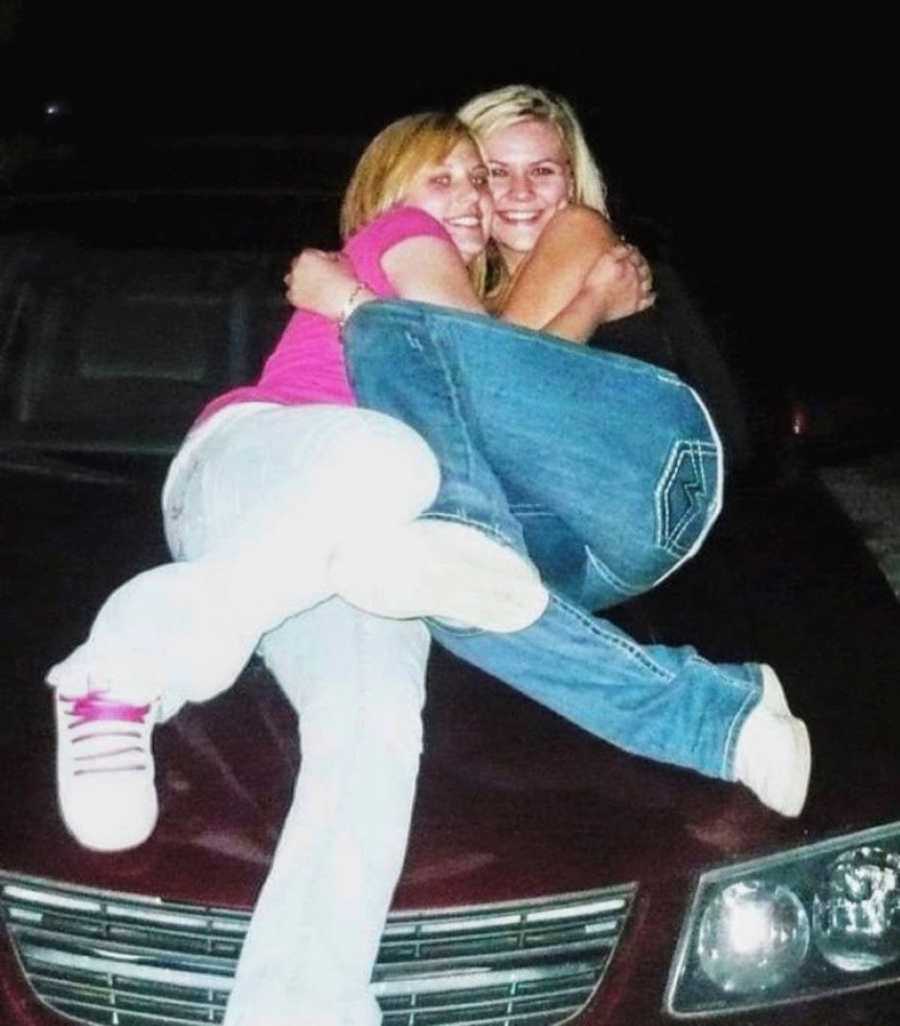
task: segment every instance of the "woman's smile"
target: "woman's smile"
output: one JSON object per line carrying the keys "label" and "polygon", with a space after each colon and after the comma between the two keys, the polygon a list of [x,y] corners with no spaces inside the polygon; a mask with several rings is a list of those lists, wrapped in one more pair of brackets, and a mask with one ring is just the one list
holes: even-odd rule
{"label": "woman's smile", "polygon": [[555,214],[568,204],[572,183],[568,157],[559,132],[551,123],[530,118],[496,130],[484,138],[483,145],[490,173],[490,187],[495,207],[491,233],[510,271],[535,247],[541,233]]}
{"label": "woman's smile", "polygon": [[442,162],[425,164],[414,177],[405,191],[403,201],[430,214],[445,227],[466,263],[484,251],[488,239],[493,205],[488,183],[488,171],[475,146],[466,140],[457,144]]}

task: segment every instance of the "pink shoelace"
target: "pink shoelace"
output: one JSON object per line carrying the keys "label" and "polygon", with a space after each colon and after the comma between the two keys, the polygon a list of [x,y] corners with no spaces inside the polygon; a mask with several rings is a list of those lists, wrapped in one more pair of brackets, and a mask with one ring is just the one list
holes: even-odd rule
{"label": "pink shoelace", "polygon": [[60,696],[60,700],[72,703],[71,715],[77,719],[70,727],[79,727],[89,722],[108,721],[144,723],[144,719],[151,709],[151,705],[136,706],[104,697],[105,691],[89,691],[86,695],[74,698]]}
{"label": "pink shoelace", "polygon": [[[106,692],[97,690],[78,697],[58,696],[60,701],[72,705],[65,713],[69,721],[66,725],[71,743],[78,746],[79,755],[72,748],[75,774],[131,772],[147,770],[149,766],[146,741],[142,742],[142,735],[146,726],[145,719],[152,708],[151,704],[137,706],[105,697]],[[92,724],[122,724],[120,728],[91,727]],[[87,744],[82,752],[81,744]]]}

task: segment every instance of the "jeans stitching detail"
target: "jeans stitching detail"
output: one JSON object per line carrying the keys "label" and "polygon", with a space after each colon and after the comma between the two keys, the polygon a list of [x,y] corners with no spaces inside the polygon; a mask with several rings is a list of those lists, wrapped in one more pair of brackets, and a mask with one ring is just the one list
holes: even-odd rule
{"label": "jeans stitching detail", "polygon": [[557,518],[557,514],[538,503],[531,503],[524,502],[520,503],[509,503],[509,509],[512,514],[517,517],[528,517]]}
{"label": "jeans stitching detail", "polygon": [[417,518],[421,520],[428,519],[441,520],[465,525],[476,529],[498,541],[518,553],[519,549],[511,538],[494,526],[474,519],[461,512],[454,513],[444,512],[430,512],[426,511]]}
{"label": "jeans stitching detail", "polygon": [[589,546],[584,547],[587,560],[590,564],[605,581],[623,595],[629,597],[643,593],[647,588],[646,584],[632,585],[616,575],[603,561],[599,559]]}
{"label": "jeans stitching detail", "polygon": [[421,338],[413,332],[409,330],[404,330],[403,334],[412,349],[422,352],[424,348]]}
{"label": "jeans stitching detail", "polygon": [[580,624],[605,642],[618,648],[627,654],[637,663],[647,670],[667,682],[671,682],[675,676],[660,666],[636,643],[627,640],[600,627],[596,620],[577,607],[572,605],[552,591],[549,600],[563,613]]}
{"label": "jeans stitching detail", "polygon": [[[717,461],[718,453],[714,443],[701,440],[678,439],[673,444],[665,466],[655,489],[656,525],[656,545],[678,559],[689,554],[696,541],[692,538],[690,544],[686,544],[681,540],[688,531],[694,528],[699,520],[703,521],[696,534],[701,540],[704,532],[712,525],[716,496],[709,494],[709,485],[707,460]],[[680,517],[677,523],[673,523],[670,495],[680,482],[684,488],[692,485],[690,506]],[[692,481],[684,481],[683,467],[689,460]]]}
{"label": "jeans stitching detail", "polygon": [[[685,459],[690,455],[692,468],[700,481],[703,496],[708,496],[708,483],[704,455],[714,455],[714,453],[704,453],[702,449],[704,443],[697,441],[687,443],[685,450]],[[698,508],[695,513],[682,518],[681,523],[671,539],[671,543],[680,551],[685,548],[678,540],[693,523],[700,511]]]}
{"label": "jeans stitching detail", "polygon": [[[453,375],[451,367],[445,357],[444,347],[437,343],[429,347],[429,353],[425,353],[424,346],[420,347],[424,358],[432,354],[442,375],[453,415],[456,421],[458,432],[462,439],[461,447],[464,453],[466,479],[471,480],[474,476],[472,471],[473,463],[473,446],[471,441],[468,421],[464,414],[460,400],[460,393]],[[426,317],[426,326],[430,326]]]}
{"label": "jeans stitching detail", "polygon": [[[732,781],[736,780],[734,761],[738,736],[750,712],[756,707],[762,696],[762,684],[758,668],[753,666],[757,679],[757,688],[748,687],[745,699],[732,719],[727,731],[723,748],[720,778]],[[731,686],[738,686],[732,679],[725,678]]]}

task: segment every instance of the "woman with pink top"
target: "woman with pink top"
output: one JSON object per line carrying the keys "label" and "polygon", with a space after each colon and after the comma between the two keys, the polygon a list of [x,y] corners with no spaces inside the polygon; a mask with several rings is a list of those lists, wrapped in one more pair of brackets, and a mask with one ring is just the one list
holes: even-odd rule
{"label": "woman with pink top", "polygon": [[[98,613],[87,641],[48,673],[63,726],[72,718],[104,721],[102,704],[152,706],[146,718],[152,722],[158,706],[170,712],[186,700],[207,700],[231,684],[264,635],[293,615],[355,586],[353,568],[342,563],[341,548],[357,541],[397,548],[390,593],[373,612],[402,620],[431,615],[472,623],[493,631],[517,630],[539,616],[547,597],[530,562],[474,529],[416,519],[435,498],[439,482],[435,457],[414,431],[393,419],[357,407],[347,380],[337,324],[308,310],[296,312],[254,385],[233,390],[211,402],[202,412],[172,464],[163,493],[167,540],[176,561],[139,574],[112,594]],[[484,254],[490,202],[484,166],[463,125],[450,116],[406,118],[383,131],[362,158],[347,197],[364,194],[348,230],[347,258],[375,295],[420,297],[405,281],[419,272],[408,248],[422,238],[453,251],[459,278],[478,308],[465,268]],[[110,791],[119,775],[82,773],[61,781],[63,813],[72,832],[90,848],[115,850],[142,842],[155,815],[125,825],[128,808],[110,822],[93,822],[89,808],[115,800]],[[446,160],[454,185],[452,196],[435,199],[426,177],[437,160]],[[465,588],[455,567],[462,557],[466,564]],[[372,166],[382,170],[376,189],[371,185]],[[91,797],[95,788],[106,797],[100,804]]]}
{"label": "woman with pink top", "polygon": [[[126,581],[101,607],[87,641],[51,670],[58,734],[58,797],[64,822],[81,845],[112,852],[140,844],[152,832],[158,813],[151,742],[153,725],[188,701],[204,701],[229,686],[256,648],[299,713],[303,761],[294,799],[244,947],[226,1020],[228,1026],[374,1024],[380,1017],[367,985],[390,897],[402,864],[421,747],[421,714],[429,635],[418,615],[431,614],[500,631],[519,630],[542,612],[547,595],[530,562],[476,529],[417,519],[438,494],[436,458],[413,430],[381,414],[357,408],[346,380],[337,327],[325,318],[306,312],[295,314],[255,387],[236,390],[208,405],[173,462],[164,491],[165,532],[176,560]],[[450,115],[422,115],[397,121],[377,137],[359,163],[345,203],[346,254],[357,274],[377,294],[430,298],[434,285],[420,280],[420,241],[454,255],[446,287],[467,295],[470,310],[481,309],[466,270],[480,282],[490,206],[485,167],[465,127]],[[342,590],[371,589],[341,557],[343,547],[364,537],[373,547],[398,549],[389,589],[372,617],[340,599]],[[282,914],[286,894],[294,912],[287,922]]]}

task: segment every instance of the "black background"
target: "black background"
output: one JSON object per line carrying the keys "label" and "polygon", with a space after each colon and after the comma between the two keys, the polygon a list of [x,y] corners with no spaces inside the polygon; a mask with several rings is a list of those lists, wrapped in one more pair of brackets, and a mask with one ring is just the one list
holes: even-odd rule
{"label": "black background", "polygon": [[345,135],[364,140],[393,118],[419,109],[450,108],[482,89],[521,80],[560,91],[574,101],[609,181],[620,224],[663,240],[709,311],[727,319],[736,340],[781,380],[813,375],[826,379],[878,379],[889,358],[890,287],[885,274],[890,190],[880,188],[890,121],[882,115],[889,88],[879,41],[889,30],[860,16],[833,23],[760,9],[664,19],[649,9],[634,10],[626,23],[616,9],[512,8],[484,13],[461,5],[388,10],[255,4],[230,9],[202,6],[65,5],[35,0],[0,0],[4,121],[19,131],[50,98],[68,100],[79,131],[116,139],[152,134]]}

